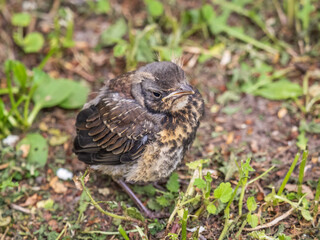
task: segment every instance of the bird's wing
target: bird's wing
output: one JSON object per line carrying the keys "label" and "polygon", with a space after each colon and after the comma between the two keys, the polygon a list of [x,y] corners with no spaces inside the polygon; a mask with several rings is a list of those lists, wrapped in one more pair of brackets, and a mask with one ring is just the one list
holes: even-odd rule
{"label": "bird's wing", "polygon": [[145,143],[154,135],[157,130],[157,126],[155,116],[147,111],[148,110],[135,102],[135,100],[124,98],[115,93],[110,93],[103,96],[98,103],[83,110],[78,114],[76,122],[77,134],[74,143],[74,150],[79,159],[88,164],[106,164],[115,165],[136,160],[141,156],[145,147]]}

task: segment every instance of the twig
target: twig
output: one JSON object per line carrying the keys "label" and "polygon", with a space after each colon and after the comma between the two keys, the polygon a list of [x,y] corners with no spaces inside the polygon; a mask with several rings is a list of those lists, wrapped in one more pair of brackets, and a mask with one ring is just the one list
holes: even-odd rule
{"label": "twig", "polygon": [[86,189],[84,182],[84,178],[86,177],[88,170],[87,170],[83,176],[79,177],[79,179],[81,183],[83,189],[86,193],[88,197],[89,197],[91,202],[96,209],[105,215],[109,216],[110,217],[119,219],[123,220],[130,221],[138,223],[140,223],[142,222],[138,220],[130,217],[128,216],[122,216],[115,214],[112,213],[104,210],[105,209],[102,209],[100,205],[94,200],[89,191],[87,187]]}
{"label": "twig", "polygon": [[63,235],[66,231],[68,226],[68,221],[65,225],[64,229],[62,230],[56,239],[57,240],[59,240]]}
{"label": "twig", "polygon": [[27,214],[31,214],[31,211],[28,209],[22,207],[18,205],[11,203],[10,206],[11,208],[22,212]]}
{"label": "twig", "polygon": [[91,75],[83,70],[77,67],[74,67],[72,64],[65,61],[62,61],[62,65],[69,71],[73,72],[77,74],[85,79],[90,82],[94,82],[95,80],[95,78]]}
{"label": "twig", "polygon": [[9,229],[9,227],[7,227],[1,238],[1,240],[4,240],[7,233]]}
{"label": "twig", "polygon": [[287,212],[282,215],[278,217],[272,221],[266,224],[261,225],[254,228],[245,228],[242,230],[249,231],[254,231],[262,229],[271,227],[277,224],[281,221],[283,220],[292,214],[292,212],[297,208],[291,208],[291,209],[287,211]]}

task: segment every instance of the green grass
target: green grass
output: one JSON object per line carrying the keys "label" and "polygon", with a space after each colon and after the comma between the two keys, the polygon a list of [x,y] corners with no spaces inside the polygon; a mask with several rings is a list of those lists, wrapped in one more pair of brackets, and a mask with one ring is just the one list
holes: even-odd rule
{"label": "green grass", "polygon": [[[134,191],[141,196],[151,210],[172,212],[170,218],[163,221],[145,220],[135,207],[127,207],[126,202],[116,203],[112,201],[97,201],[93,189],[89,189],[85,173],[79,180],[83,190],[76,211],[64,219],[59,233],[44,223],[33,233],[20,229],[20,236],[59,239],[77,237],[98,239],[113,235],[129,239],[130,233],[147,240],[146,231],[154,236],[163,230],[169,239],[187,239],[190,235],[189,228],[196,228],[191,238],[197,239],[204,221],[214,219],[220,227],[216,230],[218,239],[246,237],[254,239],[292,239],[276,224],[283,223],[293,213],[297,219],[313,225],[315,229],[319,226],[320,179],[313,179],[314,199],[307,199],[302,187],[306,182],[305,172],[309,163],[308,146],[320,132],[319,115],[320,92],[318,87],[319,71],[314,64],[314,60],[319,58],[320,14],[318,1],[314,0],[258,1],[215,0],[192,8],[176,7],[173,1],[141,0],[146,18],[140,19],[123,15],[107,0],[84,3],[83,9],[70,8],[63,4],[58,7],[49,32],[41,32],[38,23],[45,20],[43,9],[19,12],[10,5],[9,1],[0,1],[0,9],[10,14],[8,35],[16,46],[15,53],[17,60],[7,59],[1,67],[5,75],[0,90],[0,140],[14,133],[21,136],[17,148],[0,145],[0,190],[4,198],[0,200],[0,230],[4,232],[14,226],[13,211],[9,206],[34,193],[41,195],[43,207],[57,220],[61,206],[52,199],[49,193],[31,190],[25,187],[19,192],[21,186],[34,186],[38,178],[50,179],[43,168],[55,168],[70,160],[59,163],[50,154],[56,146],[48,138],[51,132],[37,130],[38,124],[42,119],[42,110],[48,108],[79,109],[84,104],[90,91],[88,85],[78,81],[51,77],[48,72],[56,67],[72,60],[72,55],[87,54],[86,50],[77,50],[74,35],[77,30],[77,17],[97,17],[110,24],[101,34],[94,50],[108,56],[108,69],[117,69],[117,63],[123,61],[126,65],[119,71],[132,70],[143,63],[182,57],[193,68],[196,63],[200,70],[217,65],[228,51],[231,57],[220,69],[225,69],[226,91],[215,90],[218,106],[226,115],[235,115],[242,109],[228,106],[239,101],[246,94],[282,102],[291,117],[299,126],[296,145],[303,153],[297,153],[277,189],[271,182],[271,193],[258,201],[256,192],[252,191],[253,185],[275,174],[277,166],[257,170],[252,167],[257,160],[255,153],[241,154],[241,149],[232,150],[229,158],[232,164],[222,161],[218,177],[202,171],[208,168],[218,169],[218,163],[212,161],[214,156],[190,163],[184,173],[188,178],[187,187],[180,183],[179,174],[175,173],[169,178],[164,190],[155,189],[152,185],[132,187]],[[111,231],[103,231],[98,224],[84,229],[80,228],[91,217],[87,215],[91,204],[98,212],[114,219]],[[291,75],[297,69],[293,66],[300,61],[311,65],[297,77]],[[268,207],[279,210],[279,216],[272,220],[273,216],[267,212],[261,215],[257,210],[262,207],[265,211]],[[290,192],[285,188],[289,182],[297,185],[297,192]],[[30,65],[26,60],[36,54],[35,63]],[[211,138],[226,135],[225,130],[220,133],[213,133]],[[23,145],[27,145],[30,149],[23,158]],[[272,235],[266,230],[271,227],[277,231]],[[298,167],[298,178],[293,174]],[[174,224],[177,231],[170,232]],[[119,206],[117,213],[112,212]],[[207,86],[200,86],[204,91]],[[26,217],[19,212],[21,218]],[[32,23],[35,19],[35,29]]]}

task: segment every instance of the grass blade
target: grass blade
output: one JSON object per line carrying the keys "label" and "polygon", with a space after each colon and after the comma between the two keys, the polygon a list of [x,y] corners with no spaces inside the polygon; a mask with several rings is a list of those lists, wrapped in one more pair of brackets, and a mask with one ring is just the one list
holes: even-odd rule
{"label": "grass blade", "polygon": [[304,176],[304,171],[306,163],[306,161],[308,156],[308,152],[306,149],[303,153],[302,157],[302,161],[300,165],[299,175],[298,186],[298,195],[301,196],[302,194],[302,184]]}
{"label": "grass blade", "polygon": [[125,231],[121,225],[119,225],[118,230],[119,232],[125,240],[130,240],[128,236]]}
{"label": "grass blade", "polygon": [[279,195],[279,197],[282,193],[292,173],[300,157],[300,153],[297,153],[293,162],[282,183],[278,191],[277,195]]}
{"label": "grass blade", "polygon": [[183,240],[187,240],[187,228],[186,230],[187,225],[188,211],[187,207],[185,210],[184,208],[184,211],[182,220],[182,224],[181,228],[182,226],[181,239]]}

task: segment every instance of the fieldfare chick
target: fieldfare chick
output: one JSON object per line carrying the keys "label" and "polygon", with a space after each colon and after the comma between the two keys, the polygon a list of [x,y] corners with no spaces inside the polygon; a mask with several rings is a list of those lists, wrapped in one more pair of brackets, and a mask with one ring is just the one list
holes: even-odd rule
{"label": "fieldfare chick", "polygon": [[199,122],[204,112],[204,103],[199,91],[188,84],[183,70],[173,62],[155,62],[142,67],[135,71],[124,74],[107,82],[97,97],[85,105],[83,109],[78,115],[76,121],[77,135],[74,140],[74,151],[80,160],[90,165],[92,169],[99,170],[115,179],[133,199],[147,216],[150,213],[138,199],[124,182],[154,182],[167,177],[177,166],[183,158],[185,153],[191,145],[195,137]]}

